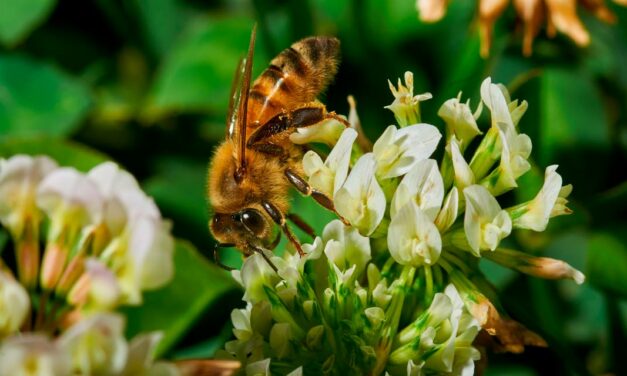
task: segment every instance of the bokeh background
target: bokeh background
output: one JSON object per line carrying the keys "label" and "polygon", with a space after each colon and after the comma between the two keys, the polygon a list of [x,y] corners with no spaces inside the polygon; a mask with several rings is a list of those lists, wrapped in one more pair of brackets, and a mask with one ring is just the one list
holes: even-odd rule
{"label": "bokeh background", "polygon": [[[497,22],[490,57],[480,58],[475,1],[453,0],[443,21],[431,25],[419,22],[414,0],[220,0],[0,0],[0,157],[18,153],[49,154],[63,164],[85,170],[108,158],[132,171],[172,223],[177,238],[176,277],[167,288],[147,294],[144,306],[127,309],[129,335],[141,330],[160,329],[166,334],[158,352],[169,359],[212,356],[231,336],[229,314],[234,307],[241,306],[241,292],[227,273],[211,263],[213,241],[207,229],[209,214],[205,188],[208,161],[216,144],[222,139],[232,76],[239,58],[244,55],[253,23],[259,25],[254,74],[261,72],[273,56],[301,37],[317,34],[335,35],[342,41],[342,61],[337,78],[322,99],[329,108],[345,115],[348,111],[347,94],[355,95],[364,132],[373,139],[395,119],[383,106],[393,102],[386,79],[396,80],[407,70],[414,72],[416,92],[433,92],[433,99],[422,104],[423,121],[443,127],[436,111],[444,101],[462,91],[474,107],[479,101],[479,84],[487,75],[509,87],[513,97],[529,101],[529,109],[520,124],[520,131],[532,136],[534,168],[522,179],[525,188],[510,200],[518,202],[532,197],[541,185],[544,167],[557,163],[565,182],[573,184],[572,215],[553,220],[545,233],[518,232],[514,246],[532,253],[563,259],[586,273],[588,281],[580,287],[569,281],[543,281],[514,274],[495,266],[484,266],[510,315],[542,335],[551,346],[546,349],[529,348],[523,355],[490,354],[487,375],[627,374],[627,302],[627,9],[608,4],[617,15],[618,23],[609,26],[580,11],[581,16],[593,39],[589,47],[581,49],[564,36],[549,39],[541,32],[528,59],[521,55],[521,27],[511,6]],[[318,229],[331,217],[311,203],[294,196],[294,207]],[[236,265],[240,257],[234,249],[225,255],[226,262]],[[0,228],[0,253],[7,243],[7,235]]]}

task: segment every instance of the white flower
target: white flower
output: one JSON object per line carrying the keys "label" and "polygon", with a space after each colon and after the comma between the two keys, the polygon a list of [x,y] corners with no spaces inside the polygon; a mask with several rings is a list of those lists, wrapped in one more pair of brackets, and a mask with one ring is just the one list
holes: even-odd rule
{"label": "white flower", "polygon": [[444,194],[444,188],[442,179],[436,161],[432,159],[428,159],[419,162],[403,177],[392,199],[390,209],[390,216],[393,217],[408,201],[412,200],[416,202],[421,210],[433,221],[436,217],[441,207]]}
{"label": "white flower", "polygon": [[558,165],[553,165],[546,168],[544,185],[534,199],[527,203],[518,206],[512,209],[515,212],[521,211],[524,213],[518,217],[517,214],[513,220],[513,226],[519,228],[530,229],[536,231],[543,231],[545,230],[555,206],[557,205],[559,196],[562,189],[562,178],[556,171]]}
{"label": "white flower", "polygon": [[377,176],[385,179],[400,176],[405,174],[417,163],[429,157],[434,152],[441,137],[440,133],[434,126],[427,124],[415,124],[404,128],[398,129],[394,126],[389,126],[374,144],[373,149],[374,157],[377,163]]}
{"label": "white flower", "polygon": [[438,114],[446,123],[447,137],[449,138],[454,135],[461,143],[462,150],[464,150],[476,136],[483,133],[477,127],[476,121],[482,110],[481,101],[475,113],[473,115],[468,102],[464,103],[460,101],[461,95],[461,91],[457,98],[452,98],[446,101],[439,109]]}
{"label": "white flower", "polygon": [[0,339],[18,331],[26,318],[30,308],[30,301],[28,293],[21,284],[16,281],[12,275],[7,272],[0,269]]}
{"label": "white flower", "polygon": [[97,186],[83,174],[73,168],[66,167],[57,169],[46,176],[46,178],[40,183],[37,194],[37,205],[54,221],[70,221],[81,226],[98,222],[102,213],[103,196],[100,193]]}
{"label": "white flower", "polygon": [[499,132],[499,136],[501,147],[500,166],[480,183],[489,189],[492,194],[499,195],[517,186],[516,180],[530,169],[530,165],[527,160],[531,153],[532,143],[529,137],[525,134],[516,134],[514,127],[509,127],[502,123],[498,123]]}
{"label": "white flower", "polygon": [[367,153],[358,160],[343,186],[337,192],[334,197],[334,202],[338,213],[356,227],[362,235],[367,236],[371,234],[381,222],[385,213],[386,201],[385,196],[374,175],[376,166],[373,153]]}
{"label": "white flower", "polygon": [[2,342],[0,348],[0,375],[5,376],[11,376],[15,375],[26,376],[47,376],[70,375],[70,362],[69,355],[44,336],[37,334],[23,334],[25,335],[11,337]]}
{"label": "white flower", "polygon": [[71,355],[73,372],[80,374],[115,374],[123,370],[126,364],[128,353],[128,345],[123,335],[124,323],[122,316],[115,314],[97,314],[83,319],[66,330],[58,340],[60,346]]}
{"label": "white flower", "polygon": [[400,209],[392,219],[389,227],[387,240],[390,253],[393,258],[400,264],[404,265],[421,266],[425,264],[432,265],[436,263],[440,255],[442,246],[442,242],[439,231],[432,221],[418,206],[415,201],[411,200]]}
{"label": "white flower", "polygon": [[393,103],[385,108],[390,109],[394,114],[399,126],[404,127],[408,125],[419,123],[420,117],[419,103],[432,98],[431,93],[426,93],[414,96],[413,93],[414,87],[413,76],[412,72],[407,71],[404,76],[405,80],[405,86],[402,83],[399,77],[398,82],[398,88],[395,88],[393,84],[389,81],[388,81],[390,89],[395,98]]}
{"label": "white flower", "polygon": [[336,265],[340,270],[345,271],[353,266],[356,268],[355,273],[358,275],[365,270],[366,264],[371,260],[371,255],[370,242],[368,238],[361,235],[356,228],[344,225],[340,220],[334,220],[326,225],[323,231],[322,239],[325,244],[324,251],[328,259]]}
{"label": "white flower", "polygon": [[513,131],[514,129],[514,124],[507,101],[503,92],[503,88],[495,84],[492,84],[490,76],[482,82],[480,90],[482,100],[489,109],[491,113],[492,126],[497,128],[497,124],[502,123]]}
{"label": "white flower", "polygon": [[20,236],[23,230],[24,222],[28,217],[33,217],[38,218],[38,210],[36,207],[36,193],[38,184],[51,172],[57,168],[57,163],[45,156],[34,157],[23,155],[17,155],[3,161],[0,165],[0,221],[16,238]]}
{"label": "white flower", "polygon": [[345,129],[345,125],[336,119],[331,118],[322,121],[315,125],[307,127],[299,128],[289,136],[291,142],[298,144],[305,144],[318,142],[323,143],[331,147],[336,144],[340,136]]}
{"label": "white flower", "polygon": [[512,222],[507,212],[501,209],[498,203],[485,187],[477,185],[472,185],[463,190],[466,201],[466,211],[464,221],[464,228],[468,243],[474,255],[479,257],[482,250],[489,250],[494,251],[501,240],[510,234],[512,226]]}
{"label": "white flower", "polygon": [[457,187],[453,187],[445,199],[441,210],[435,220],[436,225],[441,232],[448,230],[453,224],[457,217],[459,209],[459,195]]}
{"label": "white flower", "polygon": [[309,178],[309,184],[314,188],[319,190],[329,196],[332,196],[340,187],[344,182],[348,173],[352,146],[357,136],[357,132],[353,129],[347,128],[344,131],[326,159],[324,163],[316,152],[310,150],[303,156],[303,168],[305,173]]}
{"label": "white flower", "polygon": [[427,311],[412,324],[400,332],[396,340],[402,345],[391,353],[390,357],[391,363],[412,362],[408,366],[408,370],[418,374],[421,370],[426,373],[449,374],[455,375],[464,374],[474,370],[474,365],[472,361],[479,359],[479,351],[472,346],[472,342],[478,333],[480,328],[479,324],[465,308],[462,300],[454,286],[450,284],[446,288],[444,293],[436,293]]}
{"label": "white flower", "polygon": [[[280,277],[260,254],[256,253],[245,259],[241,269],[240,275],[245,291],[244,300],[253,303],[267,299],[266,295],[264,291],[264,286],[273,287],[280,281]],[[278,258],[273,258],[272,260],[273,264],[277,260],[281,260]]]}
{"label": "white flower", "polygon": [[447,146],[447,150],[450,154],[453,165],[455,180],[455,184],[458,189],[462,190],[466,187],[475,183],[475,177],[473,172],[469,165],[464,158],[461,152],[459,142],[454,135],[449,141],[449,143]]}

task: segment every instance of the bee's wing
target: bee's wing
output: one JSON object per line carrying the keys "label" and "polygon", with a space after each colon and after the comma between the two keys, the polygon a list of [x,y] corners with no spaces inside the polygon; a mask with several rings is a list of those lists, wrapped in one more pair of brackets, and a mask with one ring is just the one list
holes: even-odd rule
{"label": "bee's wing", "polygon": [[228,136],[234,144],[235,156],[238,171],[241,173],[245,171],[246,128],[247,122],[247,114],[248,100],[250,88],[252,66],[256,34],[256,24],[252,31],[248,52],[246,58],[242,61],[240,61],[232,87],[232,91],[229,108],[229,114],[227,121]]}

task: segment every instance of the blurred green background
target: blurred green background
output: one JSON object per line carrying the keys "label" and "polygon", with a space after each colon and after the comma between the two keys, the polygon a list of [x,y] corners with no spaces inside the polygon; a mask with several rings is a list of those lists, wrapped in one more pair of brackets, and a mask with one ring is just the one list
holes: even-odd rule
{"label": "blurred green background", "polygon": [[[481,60],[475,20],[476,6],[473,1],[452,1],[446,16],[440,23],[425,25],[418,20],[414,0],[254,0],[212,1],[190,0],[0,0],[0,156],[5,157],[18,153],[49,154],[63,164],[85,170],[106,159],[114,160],[133,173],[175,226],[177,275],[169,287],[147,294],[144,307],[128,308],[129,334],[146,329],[163,329],[166,335],[159,352],[167,358],[210,356],[230,338],[229,313],[241,304],[241,292],[227,273],[210,263],[213,242],[207,228],[208,210],[205,193],[207,163],[215,146],[223,137],[230,85],[238,59],[244,54],[254,21],[259,27],[254,74],[261,72],[273,56],[301,37],[316,34],[336,35],[342,41],[342,62],[337,78],[323,99],[329,108],[345,115],[348,111],[347,95],[354,94],[365,132],[373,139],[395,119],[383,106],[393,102],[385,80],[400,78],[407,69],[414,72],[416,92],[433,92],[434,99],[422,104],[423,120],[443,127],[436,113],[442,103],[462,90],[474,108],[479,100],[479,84],[487,76],[507,85],[515,98],[528,100],[530,108],[520,123],[520,131],[530,135],[534,143],[532,171],[523,177],[521,193],[504,199],[514,202],[532,197],[541,184],[545,166],[558,163],[565,182],[574,184],[572,200],[573,215],[553,220],[546,233],[519,232],[515,240],[519,249],[565,260],[588,275],[584,285],[527,278],[486,263],[485,270],[496,286],[509,313],[548,340],[549,349],[529,349],[522,355],[490,354],[487,375],[627,374],[626,356],[627,292],[627,8],[611,6],[618,16],[617,25],[607,25],[580,13],[593,38],[590,47],[581,50],[563,36],[548,40],[542,33],[535,42],[532,58],[521,57],[521,29],[511,8],[497,23],[490,58]],[[308,201],[295,197],[295,209],[319,228],[330,217]],[[226,256],[228,263],[239,262],[234,250]],[[6,241],[6,234],[0,232],[0,248]]]}

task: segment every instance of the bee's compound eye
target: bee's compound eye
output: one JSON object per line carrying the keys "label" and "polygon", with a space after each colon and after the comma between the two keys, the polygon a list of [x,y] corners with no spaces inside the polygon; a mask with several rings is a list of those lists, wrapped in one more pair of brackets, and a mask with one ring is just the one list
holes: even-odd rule
{"label": "bee's compound eye", "polygon": [[253,209],[246,209],[241,212],[241,221],[244,225],[247,228],[256,235],[260,235],[264,231],[265,227],[265,221],[261,214],[257,210]]}

